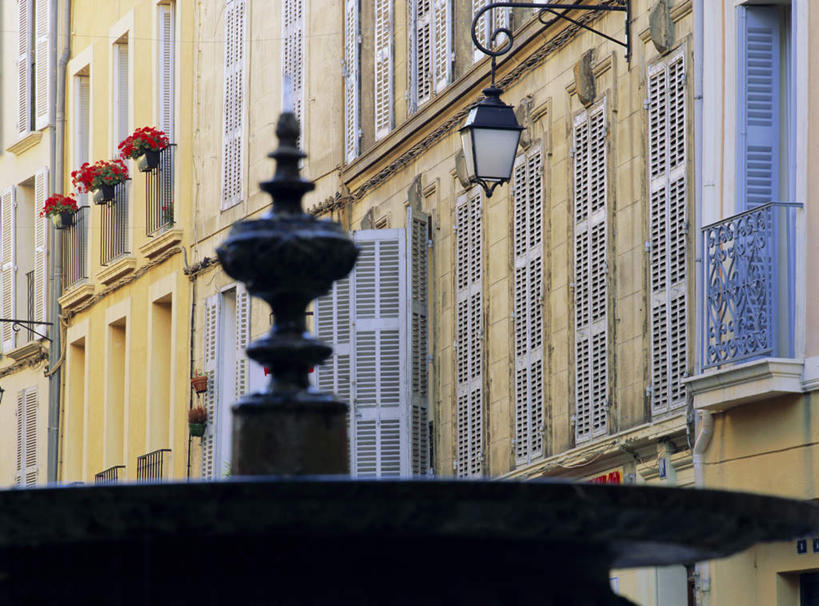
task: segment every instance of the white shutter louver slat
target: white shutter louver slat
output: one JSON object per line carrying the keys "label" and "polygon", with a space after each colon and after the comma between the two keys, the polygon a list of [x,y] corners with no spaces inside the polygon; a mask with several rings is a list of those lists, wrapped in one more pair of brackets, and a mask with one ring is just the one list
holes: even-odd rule
{"label": "white shutter louver slat", "polygon": [[651,250],[650,254],[651,280],[651,403],[652,414],[660,414],[686,404],[686,393],[682,378],[686,376],[688,349],[687,326],[687,265],[686,261],[687,239],[686,231],[687,201],[686,185],[685,86],[684,49],[680,49],[666,60],[649,67],[648,80],[650,106],[649,117],[649,153]]}
{"label": "white shutter louver slat", "polygon": [[34,83],[36,99],[35,122],[36,129],[43,129],[49,124],[51,117],[51,87],[53,66],[51,61],[52,53],[50,52],[52,36],[50,24],[49,12],[53,3],[46,0],[36,0],[35,22],[35,72]]}
{"label": "white shutter louver slat", "polygon": [[219,342],[220,308],[220,295],[216,294],[206,298],[204,309],[203,354],[204,372],[208,379],[208,389],[204,396],[204,405],[208,415],[208,423],[206,432],[201,441],[202,447],[202,460],[201,477],[207,479],[215,477],[218,473],[215,467],[217,408],[219,397],[220,386],[218,378],[218,366],[220,357]]}
{"label": "white shutter louver slat", "polygon": [[225,9],[224,109],[223,118],[222,196],[221,209],[226,209],[244,200],[243,177],[244,162],[245,90],[246,0],[228,0]]}
{"label": "white shutter louver slat", "polygon": [[33,0],[17,0],[17,25],[18,29],[16,62],[17,76],[17,112],[16,127],[18,137],[22,137],[31,130],[31,90],[33,82],[32,67],[32,18]]}
{"label": "white shutter louver slat", "polygon": [[47,262],[48,258],[47,241],[49,218],[40,217],[40,212],[43,207],[48,196],[48,169],[44,168],[35,174],[34,205],[34,321],[45,322],[47,314],[47,287],[48,271]]}
{"label": "white shutter louver slat", "polygon": [[[16,318],[16,193],[16,189],[12,187],[3,192],[0,198],[0,286],[2,292],[2,312],[4,318]],[[16,333],[12,328],[10,322],[0,324],[0,334],[2,338],[2,352],[12,351],[16,345]]]}
{"label": "white shutter louver slat", "polygon": [[375,136],[377,140],[389,134],[393,126],[393,5],[392,0],[375,0],[375,103]]}
{"label": "white shutter louver slat", "polygon": [[174,142],[175,80],[175,38],[174,5],[161,5],[158,7],[159,33],[158,48],[159,52],[158,61],[158,91],[159,127],[168,137],[169,141]]}

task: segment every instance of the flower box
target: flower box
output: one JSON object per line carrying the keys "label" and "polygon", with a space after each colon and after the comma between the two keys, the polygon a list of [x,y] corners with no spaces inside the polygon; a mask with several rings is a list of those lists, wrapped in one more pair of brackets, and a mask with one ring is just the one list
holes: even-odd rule
{"label": "flower box", "polygon": [[60,212],[51,214],[50,217],[56,229],[66,229],[74,224],[74,211],[60,211]]}
{"label": "flower box", "polygon": [[147,150],[137,159],[137,165],[140,172],[149,172],[155,169],[159,166],[160,158],[160,151]]}
{"label": "flower box", "polygon": [[103,184],[94,192],[93,199],[96,204],[101,205],[113,201],[115,192],[115,186],[111,185]]}
{"label": "flower box", "polygon": [[70,196],[65,196],[61,194],[54,194],[47,199],[40,213],[40,217],[50,217],[56,229],[64,229],[73,225],[73,218],[78,209],[76,201]]}

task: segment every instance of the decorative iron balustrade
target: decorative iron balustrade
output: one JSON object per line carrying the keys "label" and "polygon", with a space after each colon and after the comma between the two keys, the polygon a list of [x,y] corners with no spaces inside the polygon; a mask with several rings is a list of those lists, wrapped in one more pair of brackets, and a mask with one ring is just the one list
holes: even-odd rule
{"label": "decorative iron balustrade", "polygon": [[88,220],[89,206],[81,206],[74,216],[73,224],[62,231],[63,261],[63,272],[64,288],[67,289],[88,278],[87,266],[88,250]]}
{"label": "decorative iron balustrade", "polygon": [[108,484],[117,483],[120,479],[120,470],[125,470],[125,465],[117,465],[111,467],[96,474],[95,475],[95,484]]}
{"label": "decorative iron balustrade", "polygon": [[116,185],[114,189],[114,199],[101,206],[101,234],[100,265],[106,265],[118,259],[128,253],[128,228],[129,206],[129,179]]}
{"label": "decorative iron balustrade", "polygon": [[170,145],[160,152],[159,166],[146,172],[146,235],[151,236],[170,227],[175,223],[174,214],[174,151],[175,145]]}
{"label": "decorative iron balustrade", "polygon": [[160,449],[141,456],[137,458],[137,482],[154,481],[161,481],[164,477],[164,465],[166,458],[166,453],[170,453],[171,449]]}
{"label": "decorative iron balustrade", "polygon": [[772,202],[703,227],[705,289],[703,369],[765,356],[779,357],[792,355],[794,278],[794,246],[796,213],[801,204]]}

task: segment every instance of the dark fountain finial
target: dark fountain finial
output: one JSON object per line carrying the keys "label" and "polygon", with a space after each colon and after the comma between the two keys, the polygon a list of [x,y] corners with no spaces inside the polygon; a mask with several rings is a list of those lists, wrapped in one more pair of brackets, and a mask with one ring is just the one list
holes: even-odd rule
{"label": "dark fountain finial", "polygon": [[311,301],[328,292],[333,282],[348,275],[359,253],[356,247],[338,223],[318,219],[303,212],[301,202],[303,195],[314,189],[314,184],[299,175],[299,161],[306,156],[298,147],[299,125],[293,112],[284,112],[279,118],[276,129],[279,147],[268,155],[277,162],[274,178],[259,185],[274,198],[272,209],[258,220],[241,221],[234,225],[228,238],[217,250],[221,265],[230,276],[245,283],[249,293],[266,301],[271,307],[275,322],[269,333],[247,346],[248,356],[273,371],[266,391],[245,396],[233,407],[233,474],[238,475],[316,475],[348,473],[346,422],[347,405],[309,388],[308,371],[331,355],[332,349],[306,332],[305,309]]}

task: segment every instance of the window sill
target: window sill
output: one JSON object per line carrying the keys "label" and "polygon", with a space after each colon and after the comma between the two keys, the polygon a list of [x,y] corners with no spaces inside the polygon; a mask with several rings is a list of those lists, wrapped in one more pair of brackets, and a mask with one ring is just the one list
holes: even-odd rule
{"label": "window sill", "polygon": [[778,358],[766,358],[729,367],[684,379],[693,396],[695,409],[719,412],[748,403],[756,402],[785,394],[803,392],[802,379],[804,362],[800,359]]}
{"label": "window sill", "polygon": [[77,305],[93,296],[95,291],[94,285],[87,282],[74,285],[61,296],[58,301],[62,309],[66,310]]}
{"label": "window sill", "polygon": [[13,144],[6,148],[7,151],[19,156],[39,143],[42,137],[42,131],[33,130],[28,133]]}
{"label": "window sill", "polygon": [[126,256],[111,264],[98,272],[96,275],[97,280],[103,284],[107,285],[124,276],[133,272],[137,265],[137,258],[130,256]]}
{"label": "window sill", "polygon": [[148,259],[153,259],[168,249],[182,241],[182,229],[169,229],[153,236],[144,244],[139,247],[139,252]]}
{"label": "window sill", "polygon": [[42,357],[46,354],[46,349],[38,339],[29,342],[10,351],[7,355],[17,362],[32,361]]}

